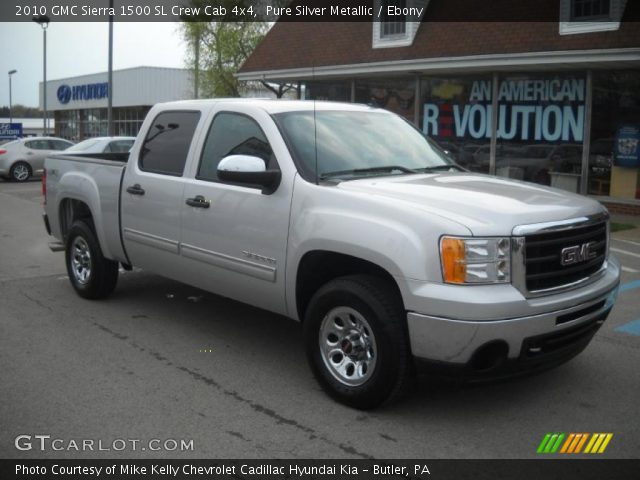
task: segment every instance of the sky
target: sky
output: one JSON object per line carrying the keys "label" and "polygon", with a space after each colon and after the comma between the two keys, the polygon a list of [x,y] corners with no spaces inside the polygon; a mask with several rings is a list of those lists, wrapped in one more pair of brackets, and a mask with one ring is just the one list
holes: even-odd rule
{"label": "sky", "polygon": [[[0,22],[0,45],[4,45],[0,54],[0,106],[9,105],[9,84],[8,71],[16,69],[17,73],[12,76],[12,103],[38,107],[38,86],[43,77],[43,36],[41,27],[33,22]],[[108,68],[108,23],[89,22],[85,23],[57,23],[51,22],[47,30],[47,79],[51,80],[93,73],[106,72]],[[113,70],[139,66],[186,67],[186,47],[179,32],[179,24],[170,22],[146,23],[115,22],[114,27]]]}

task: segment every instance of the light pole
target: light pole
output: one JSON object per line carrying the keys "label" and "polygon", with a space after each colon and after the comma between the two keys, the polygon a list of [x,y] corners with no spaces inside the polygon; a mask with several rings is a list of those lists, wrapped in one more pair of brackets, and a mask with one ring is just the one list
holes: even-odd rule
{"label": "light pole", "polygon": [[12,75],[18,72],[16,71],[18,70],[15,69],[8,71],[9,81],[9,115],[10,125],[12,122]]}
{"label": "light pole", "polygon": [[40,15],[32,18],[33,21],[37,23],[42,27],[43,33],[43,132],[46,136],[48,132],[47,117],[47,86],[46,67],[47,63],[46,61],[47,57],[46,44],[46,30],[50,22],[50,18],[45,15]]}
{"label": "light pole", "polygon": [[[107,136],[114,136],[113,115],[113,15],[109,15],[109,28],[108,51],[108,94],[107,123]],[[113,0],[110,0],[109,5],[111,11],[113,11]]]}

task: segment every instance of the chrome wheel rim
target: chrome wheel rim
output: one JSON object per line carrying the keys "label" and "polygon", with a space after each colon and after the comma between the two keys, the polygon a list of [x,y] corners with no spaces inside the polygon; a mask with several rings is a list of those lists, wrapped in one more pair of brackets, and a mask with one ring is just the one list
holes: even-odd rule
{"label": "chrome wheel rim", "polygon": [[71,267],[75,280],[79,283],[84,285],[88,283],[91,275],[91,254],[87,242],[81,237],[76,237],[73,241],[71,251]]}
{"label": "chrome wheel rim", "polygon": [[19,164],[14,167],[13,171],[13,175],[15,179],[19,181],[23,181],[27,179],[29,176],[29,169],[26,165],[22,164]]}
{"label": "chrome wheel rim", "polygon": [[377,348],[374,334],[367,320],[358,312],[350,307],[340,306],[329,311],[322,321],[319,332],[319,340],[320,354],[327,369],[335,379],[347,386],[359,386],[365,383],[372,375],[375,370],[377,359]]}

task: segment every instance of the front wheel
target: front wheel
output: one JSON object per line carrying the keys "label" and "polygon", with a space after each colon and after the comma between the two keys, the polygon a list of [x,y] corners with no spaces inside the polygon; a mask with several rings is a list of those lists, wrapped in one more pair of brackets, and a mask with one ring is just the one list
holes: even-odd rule
{"label": "front wheel", "polygon": [[99,299],[107,297],[114,289],[117,283],[118,275],[118,263],[104,257],[99,244],[92,228],[83,221],[75,221],[72,226],[67,237],[65,253],[67,270],[72,286],[80,296],[89,299]]}
{"label": "front wheel", "polygon": [[304,334],[308,358],[312,369],[321,386],[336,400],[353,407],[363,409],[373,408],[383,403],[392,401],[405,391],[410,378],[411,366],[411,356],[402,302],[392,285],[379,278],[366,275],[354,275],[336,279],[321,287],[311,300],[304,319]]}

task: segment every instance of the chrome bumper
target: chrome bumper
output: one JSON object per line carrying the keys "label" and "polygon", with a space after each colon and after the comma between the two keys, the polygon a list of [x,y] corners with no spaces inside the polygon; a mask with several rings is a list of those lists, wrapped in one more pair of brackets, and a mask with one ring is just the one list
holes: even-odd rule
{"label": "chrome bumper", "polygon": [[[534,357],[542,353],[531,339],[548,338],[564,347],[570,346],[571,339],[578,336],[573,332],[580,332],[590,326],[595,328],[591,336],[608,315],[616,300],[619,281],[619,267],[614,258],[609,263],[610,275],[586,289],[599,292],[586,298],[584,289],[576,289],[574,293],[576,302],[571,306],[566,306],[566,294],[562,295],[558,307],[547,312],[496,320],[485,320],[474,301],[469,303],[470,312],[476,312],[479,320],[469,320],[467,315],[462,319],[458,319],[427,315],[410,311],[407,316],[411,347],[413,356],[428,361],[459,365],[468,365],[473,359],[474,355],[487,345],[500,343],[506,352],[504,360],[516,360],[527,356]],[[546,303],[551,307],[553,301]]]}

